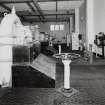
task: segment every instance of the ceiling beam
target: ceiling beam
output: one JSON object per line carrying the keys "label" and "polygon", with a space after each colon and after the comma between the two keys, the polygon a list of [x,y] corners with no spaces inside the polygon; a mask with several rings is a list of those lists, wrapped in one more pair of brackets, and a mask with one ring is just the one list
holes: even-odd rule
{"label": "ceiling beam", "polygon": [[[11,8],[10,8],[7,6],[1,3],[0,6],[7,10],[7,11],[11,12]],[[23,20],[25,20],[27,19],[23,16],[21,16],[19,17]]]}
{"label": "ceiling beam", "polygon": [[[38,0],[38,2],[56,2],[56,0]],[[85,1],[83,0],[57,0],[60,1]]]}
{"label": "ceiling beam", "polygon": [[[17,1],[13,0],[10,1],[6,0],[0,0],[0,3],[4,3],[8,4],[13,3],[19,3],[32,2],[32,0],[15,0]],[[56,0],[38,0],[38,2],[56,2]],[[86,1],[84,0],[57,0],[60,1]]]}
{"label": "ceiling beam", "polygon": [[7,10],[7,11],[11,12],[11,9],[7,6],[4,4],[0,3],[0,6]]}
{"label": "ceiling beam", "polygon": [[[27,17],[34,16],[41,16],[39,15],[34,14],[36,15],[33,14],[24,14],[22,15]],[[57,14],[59,16],[63,16],[66,15],[64,16],[74,15],[74,13],[70,13],[72,14]],[[56,14],[48,14],[44,14],[44,16],[56,16]],[[18,14],[20,16],[23,14]]]}
{"label": "ceiling beam", "polygon": [[[56,12],[56,7],[55,10],[42,10],[43,14],[44,12],[44,17],[46,14],[70,14],[75,13],[74,9],[66,10],[58,10],[57,13]],[[40,15],[38,11],[36,9],[36,14]],[[23,12],[23,14],[24,14],[24,13]],[[27,14],[27,13],[26,12],[26,14]]]}
{"label": "ceiling beam", "polygon": [[9,0],[11,1],[5,0],[0,0],[0,3],[7,3],[5,4],[14,3],[23,3],[28,2],[32,2],[32,0],[15,0],[17,1],[13,0]]}
{"label": "ceiling beam", "polygon": [[33,4],[34,5],[41,16],[43,20],[45,19],[44,15],[37,1],[33,0],[32,0]]}
{"label": "ceiling beam", "polygon": [[37,13],[36,12],[36,11],[33,7],[29,2],[26,2],[29,7],[32,11],[33,12]]}
{"label": "ceiling beam", "polygon": [[57,21],[57,17],[58,5],[58,1],[56,0],[56,23]]}
{"label": "ceiling beam", "polygon": [[[32,11],[33,12],[36,14],[36,11],[32,5],[28,2],[27,3],[27,4]],[[38,17],[40,20],[41,21],[42,21],[40,15],[38,15]]]}
{"label": "ceiling beam", "polygon": [[[47,18],[43,21],[46,22],[56,22],[56,18]],[[63,19],[65,18],[58,18],[57,22],[68,22],[69,20],[69,18]],[[41,22],[37,19],[28,19],[28,22]]]}
{"label": "ceiling beam", "polygon": [[[25,16],[23,17],[27,16],[25,17],[36,16],[34,17],[38,16],[37,17],[41,15],[36,13],[37,14],[34,13],[33,15],[31,12],[27,11],[16,11],[16,14],[19,16]],[[76,13],[57,13],[58,16],[67,16],[74,15]],[[44,16],[56,16],[56,13],[51,13],[53,14],[44,14]],[[0,12],[1,16],[2,15],[6,12]],[[9,13],[8,11],[7,13]],[[36,10],[36,12],[37,12],[37,11]]]}

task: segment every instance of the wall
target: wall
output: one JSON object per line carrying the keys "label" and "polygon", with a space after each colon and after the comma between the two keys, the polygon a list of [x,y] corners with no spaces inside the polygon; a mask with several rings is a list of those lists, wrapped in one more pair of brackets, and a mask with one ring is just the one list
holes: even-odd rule
{"label": "wall", "polygon": [[[87,21],[87,29],[88,43],[89,45],[92,41],[93,47],[93,51],[96,52],[95,49],[94,41],[95,37],[95,35],[99,33],[100,32],[104,32],[105,34],[105,0],[87,0],[87,19],[86,17]],[[103,53],[102,52],[102,48],[99,48],[97,49],[99,54]]]}
{"label": "wall", "polygon": [[[40,32],[46,32],[52,36],[56,36],[58,40],[61,40],[63,41],[61,42],[65,42],[66,41],[62,40],[62,37],[66,37],[67,34],[69,34],[69,23],[65,22],[56,22],[58,23],[54,22],[48,22],[44,23],[33,23],[33,25],[39,25],[40,29]],[[52,24],[64,24],[64,30],[62,31],[50,31],[50,25]],[[28,24],[23,24],[26,25]]]}
{"label": "wall", "polygon": [[79,11],[79,33],[83,35],[83,42],[87,41],[86,40],[86,4],[85,0],[84,1],[84,3],[80,6]]}
{"label": "wall", "polygon": [[94,28],[95,34],[99,33],[100,32],[104,32],[105,34],[105,0],[94,0]]}
{"label": "wall", "polygon": [[[87,32],[88,36],[88,41],[92,39],[93,41],[94,39],[95,34],[98,34],[100,32],[105,32],[105,0],[87,0],[87,19],[86,17],[87,21],[87,29],[88,27]],[[91,31],[90,33],[92,33],[90,34],[92,35],[88,34],[89,31]],[[89,30],[90,26],[92,28]],[[92,37],[94,38],[91,38]]]}
{"label": "wall", "polygon": [[[61,39],[63,38],[61,37],[66,37],[67,34],[69,34],[69,29],[70,31],[69,27],[69,23],[65,22],[56,22],[58,23],[54,22],[48,22],[44,23],[32,23],[34,24],[27,23],[23,23],[23,25],[37,25],[35,24],[39,25],[40,29],[40,32],[46,32],[52,36],[56,36],[58,40],[62,40],[63,43],[65,41]],[[64,26],[64,30],[62,31],[50,31],[50,25],[53,24],[63,24]],[[0,18],[0,23],[2,19],[3,18]]]}
{"label": "wall", "polygon": [[[100,32],[104,32],[105,34],[105,0],[94,0],[94,28],[95,34],[98,34]],[[97,48],[97,52],[100,54],[102,54],[102,48]]]}
{"label": "wall", "polygon": [[[65,28],[64,27],[64,31],[57,31],[53,32],[55,31],[50,31],[50,26],[51,24],[55,24],[57,23],[55,22],[47,22],[45,23],[35,23],[33,24],[38,24],[40,28],[40,31],[43,32],[47,32],[51,35],[55,35],[58,39],[59,40],[63,39],[62,38],[62,37],[66,37],[67,33],[68,35],[70,30],[69,27],[69,23],[65,22],[58,22],[57,24],[64,24]],[[86,17],[85,13],[86,15],[85,3],[83,3],[80,8],[79,10],[80,12],[79,11],[80,17],[79,25],[80,29],[79,27],[80,33],[81,34],[82,34],[85,36],[83,37],[85,41],[86,39],[86,35],[85,37],[86,33],[86,26],[85,15]],[[24,25],[30,25],[30,23],[24,23]]]}

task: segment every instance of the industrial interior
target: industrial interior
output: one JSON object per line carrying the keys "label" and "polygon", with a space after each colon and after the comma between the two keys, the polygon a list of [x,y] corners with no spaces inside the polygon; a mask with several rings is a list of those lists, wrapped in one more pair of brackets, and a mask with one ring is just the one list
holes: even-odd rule
{"label": "industrial interior", "polygon": [[105,18],[104,12],[105,6],[105,0],[0,0],[0,105],[105,105],[105,50]]}

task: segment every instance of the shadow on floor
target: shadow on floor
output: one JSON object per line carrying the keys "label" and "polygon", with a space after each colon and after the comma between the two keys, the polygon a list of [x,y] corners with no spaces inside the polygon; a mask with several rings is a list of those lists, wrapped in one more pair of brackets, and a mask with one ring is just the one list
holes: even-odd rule
{"label": "shadow on floor", "polygon": [[16,66],[16,65],[12,67],[12,78],[13,84],[12,82],[13,87],[18,88],[54,88],[55,86],[55,80],[54,80],[42,73],[37,70],[36,70],[29,66]]}

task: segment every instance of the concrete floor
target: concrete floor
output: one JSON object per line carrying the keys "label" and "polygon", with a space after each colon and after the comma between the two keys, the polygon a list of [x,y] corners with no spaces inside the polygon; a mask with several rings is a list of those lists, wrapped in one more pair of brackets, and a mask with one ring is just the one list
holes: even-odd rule
{"label": "concrete floor", "polygon": [[56,88],[21,88],[7,89],[4,93],[5,89],[3,90],[1,89],[0,101],[0,105],[105,105],[105,68],[104,64],[103,66],[87,65],[89,66],[83,65],[72,65],[71,68],[71,86],[79,91],[78,93],[69,98],[67,98],[60,93],[56,91],[59,87],[63,86],[63,67],[62,63],[57,63],[57,73]]}
{"label": "concrete floor", "polygon": [[36,69],[32,68],[31,66],[23,65],[19,66],[21,65],[14,65],[12,68],[12,87],[15,88],[55,88],[55,80],[54,80],[51,78],[47,76],[41,72]]}
{"label": "concrete floor", "polygon": [[[71,67],[71,87],[72,87],[78,90],[79,92],[71,97],[70,98],[66,98],[60,94],[58,95],[56,95],[55,102],[54,100],[55,104],[56,105],[105,105],[105,88],[104,90],[105,86],[105,66],[85,66],[87,65],[83,66],[84,65],[80,66],[76,66],[76,65]],[[63,77],[62,79],[63,75],[63,70],[61,68],[63,68],[63,66],[61,67],[60,65],[62,64],[59,64],[58,68],[59,68],[62,72],[57,71],[58,77],[57,75],[58,81],[56,82],[61,83],[57,85],[57,89],[58,88],[63,85]]]}

